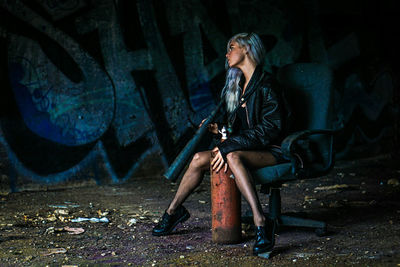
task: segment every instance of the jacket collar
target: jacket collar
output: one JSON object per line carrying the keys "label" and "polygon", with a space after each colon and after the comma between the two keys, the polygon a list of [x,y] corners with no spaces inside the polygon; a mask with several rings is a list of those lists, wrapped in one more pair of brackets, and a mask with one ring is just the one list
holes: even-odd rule
{"label": "jacket collar", "polygon": [[241,99],[246,99],[248,95],[251,95],[257,88],[260,81],[261,83],[261,79],[260,79],[263,75],[263,70],[262,66],[258,65],[257,65],[252,75],[248,84],[245,92],[241,97]]}

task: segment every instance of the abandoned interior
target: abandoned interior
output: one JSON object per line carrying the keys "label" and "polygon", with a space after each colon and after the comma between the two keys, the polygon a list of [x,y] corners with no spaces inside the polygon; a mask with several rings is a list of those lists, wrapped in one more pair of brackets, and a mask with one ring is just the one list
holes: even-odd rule
{"label": "abandoned interior", "polygon": [[[395,0],[298,0],[234,0],[0,0],[0,266],[7,266],[287,266],[400,266],[400,132],[399,41],[400,29],[397,25],[400,11]],[[295,127],[288,139],[293,143],[281,145],[294,157],[284,163],[252,174],[263,211],[277,220],[273,252],[253,256],[252,250],[256,233],[250,206],[243,196],[238,196],[239,237],[234,240],[219,242],[214,225],[213,203],[215,197],[211,190],[214,173],[206,172],[204,180],[184,203],[191,217],[176,227],[170,236],[154,236],[151,231],[160,220],[177,191],[183,173],[195,152],[212,149],[215,141],[209,131],[199,134],[199,124],[214,111],[220,102],[226,76],[225,63],[229,38],[241,32],[257,33],[267,50],[261,68],[276,79],[287,95]],[[330,137],[305,139],[305,135],[295,134],[301,130],[322,130]],[[288,215],[308,219],[308,223],[298,223],[297,228]],[[185,158],[178,156],[187,151]]]}

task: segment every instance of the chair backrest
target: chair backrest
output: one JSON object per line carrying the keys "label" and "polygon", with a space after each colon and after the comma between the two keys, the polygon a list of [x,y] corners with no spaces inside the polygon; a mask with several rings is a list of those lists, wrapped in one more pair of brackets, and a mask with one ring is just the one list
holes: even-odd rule
{"label": "chair backrest", "polygon": [[332,71],[325,65],[314,63],[298,63],[284,66],[278,71],[278,79],[281,85],[283,85],[286,98],[290,105],[294,118],[293,124],[291,130],[295,131],[313,129],[330,129],[332,124],[332,110],[333,106],[332,95]]}
{"label": "chair backrest", "polygon": [[[325,65],[314,63],[298,63],[285,66],[280,69],[278,73],[278,79],[283,88],[285,96],[291,110],[291,126],[289,131],[292,132],[303,130],[328,129],[332,129],[333,93],[333,88],[332,84],[333,76],[331,70]],[[331,152],[330,141],[327,137],[316,136],[311,138],[312,143],[306,145],[311,150],[316,149],[311,153],[315,156],[316,152],[322,161],[325,161]]]}

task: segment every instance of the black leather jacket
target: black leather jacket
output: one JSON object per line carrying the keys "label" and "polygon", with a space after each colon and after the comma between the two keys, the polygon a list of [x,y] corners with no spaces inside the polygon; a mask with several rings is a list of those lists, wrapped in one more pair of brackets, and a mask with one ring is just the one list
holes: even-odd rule
{"label": "black leather jacket", "polygon": [[[283,135],[286,114],[286,110],[283,104],[281,91],[275,79],[268,73],[263,71],[261,66],[257,66],[249,82],[244,95],[241,97],[247,99],[246,104],[247,118],[249,129],[231,134],[228,139],[222,142],[217,145],[225,161],[227,153],[234,151],[257,150],[267,150],[270,145],[280,145]],[[235,113],[228,116],[227,120],[232,126],[236,116]]]}

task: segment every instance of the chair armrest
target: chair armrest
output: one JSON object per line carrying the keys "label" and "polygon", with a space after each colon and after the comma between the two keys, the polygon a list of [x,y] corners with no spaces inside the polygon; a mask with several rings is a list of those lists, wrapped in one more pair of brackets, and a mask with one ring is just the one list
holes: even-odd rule
{"label": "chair armrest", "polygon": [[[283,154],[286,158],[291,160],[292,166],[292,173],[297,177],[301,179],[304,178],[311,178],[326,174],[332,168],[334,163],[333,142],[333,137],[337,131],[328,129],[317,129],[315,130],[307,130],[296,132],[290,135],[284,139],[281,145],[281,149]],[[326,164],[317,164],[309,163],[308,166],[304,166],[304,162],[302,158],[296,151],[296,143],[301,140],[306,140],[312,135],[330,135],[329,149],[329,153],[327,156],[327,160]]]}
{"label": "chair armrest", "polygon": [[293,157],[293,144],[297,142],[299,140],[303,140],[307,138],[311,135],[323,134],[332,135],[332,136],[338,131],[327,129],[317,129],[315,130],[309,130],[299,131],[292,134],[288,136],[283,140],[281,144],[281,148],[282,152],[285,156],[290,158]]}

